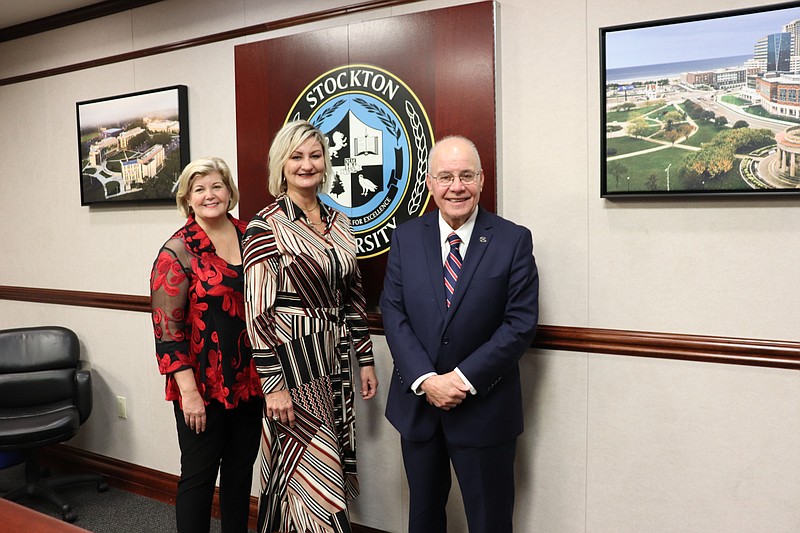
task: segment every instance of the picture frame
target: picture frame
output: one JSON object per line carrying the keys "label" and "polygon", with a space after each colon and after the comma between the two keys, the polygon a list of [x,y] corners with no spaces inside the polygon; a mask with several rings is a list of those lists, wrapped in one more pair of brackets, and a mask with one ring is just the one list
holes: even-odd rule
{"label": "picture frame", "polygon": [[77,102],[76,106],[81,206],[87,206],[116,203],[174,201],[178,177],[189,161],[188,110],[188,89],[184,84]]}
{"label": "picture frame", "polygon": [[601,132],[601,197],[608,199],[631,197],[661,198],[718,195],[762,197],[800,194],[800,2],[768,6],[600,28]]}

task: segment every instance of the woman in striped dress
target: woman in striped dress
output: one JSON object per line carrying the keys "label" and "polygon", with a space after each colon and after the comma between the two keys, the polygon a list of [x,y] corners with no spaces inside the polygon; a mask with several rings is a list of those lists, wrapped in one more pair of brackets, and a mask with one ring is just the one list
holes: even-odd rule
{"label": "woman in striped dress", "polygon": [[269,191],[277,200],[260,211],[249,224],[244,241],[246,300],[246,321],[265,398],[261,451],[261,496],[259,506],[259,532],[341,533],[351,531],[346,502],[359,493],[356,475],[353,394],[350,351],[354,351],[360,370],[361,395],[364,400],[374,397],[378,386],[365,312],[365,303],[349,219],[338,211],[324,205],[317,196],[332,172],[325,135],[306,121],[289,122],[278,132],[269,152]]}

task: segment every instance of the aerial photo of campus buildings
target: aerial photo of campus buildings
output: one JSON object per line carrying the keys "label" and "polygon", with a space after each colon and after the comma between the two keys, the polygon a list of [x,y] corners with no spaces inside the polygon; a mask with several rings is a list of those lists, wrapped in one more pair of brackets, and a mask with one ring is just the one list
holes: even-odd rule
{"label": "aerial photo of campus buildings", "polygon": [[84,204],[106,201],[160,199],[174,196],[174,189],[181,169],[179,143],[180,124],[178,120],[145,116],[137,119],[130,119],[120,126],[113,124],[106,126],[100,125],[81,132],[81,155],[85,154],[81,161],[82,175],[82,191]]}

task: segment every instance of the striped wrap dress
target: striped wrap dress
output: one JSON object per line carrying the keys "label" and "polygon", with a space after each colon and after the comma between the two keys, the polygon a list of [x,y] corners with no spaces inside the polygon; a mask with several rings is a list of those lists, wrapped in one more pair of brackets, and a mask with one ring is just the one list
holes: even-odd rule
{"label": "striped wrap dress", "polygon": [[294,429],[264,416],[261,449],[261,492],[258,524],[259,532],[299,532],[306,533],[351,532],[346,502],[358,495],[356,471],[353,384],[350,354],[352,350],[360,367],[374,364],[365,311],[365,301],[355,253],[355,242],[348,217],[319,203],[325,225],[320,234],[307,222],[301,210],[285,195],[258,213],[249,224],[244,238],[245,306],[247,327],[253,348],[253,356],[264,394],[280,390],[289,390],[296,419]]}

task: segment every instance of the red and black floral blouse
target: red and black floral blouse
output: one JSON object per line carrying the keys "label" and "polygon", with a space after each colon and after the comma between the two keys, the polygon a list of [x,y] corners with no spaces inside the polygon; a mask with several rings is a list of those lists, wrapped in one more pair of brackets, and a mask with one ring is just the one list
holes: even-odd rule
{"label": "red and black floral blouse", "polygon": [[[180,391],[173,375],[176,371],[193,368],[198,389],[206,404],[213,400],[220,402],[226,408],[235,408],[239,402],[262,396],[259,379],[251,355],[251,347],[244,320],[244,286],[242,265],[231,265],[217,255],[213,243],[191,215],[185,225],[163,245],[154,263],[151,275],[151,304],[157,357],[160,372],[166,376],[166,400],[181,401]],[[246,223],[229,216],[241,238],[246,228]]]}

